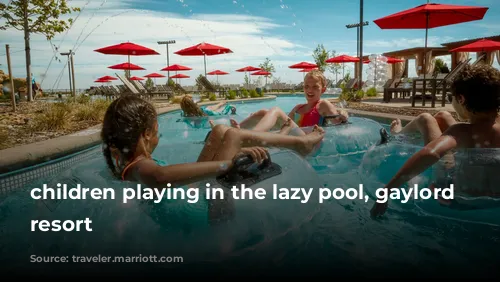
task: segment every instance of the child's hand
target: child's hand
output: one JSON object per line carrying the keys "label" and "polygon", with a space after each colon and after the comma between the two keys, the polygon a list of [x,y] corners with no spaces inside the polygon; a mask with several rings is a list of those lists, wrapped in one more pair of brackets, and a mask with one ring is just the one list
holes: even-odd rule
{"label": "child's hand", "polygon": [[344,122],[346,122],[347,121],[349,116],[347,111],[343,109],[341,109],[340,111],[339,109],[339,114],[340,114],[343,121]]}
{"label": "child's hand", "polygon": [[262,147],[249,147],[245,148],[241,148],[240,152],[236,154],[234,158],[233,157],[233,161],[237,159],[239,156],[244,155],[250,155],[255,162],[260,163],[266,159],[267,159],[267,149],[266,149]]}
{"label": "child's hand", "polygon": [[384,214],[388,207],[388,203],[387,202],[383,203],[380,203],[376,202],[372,208],[370,212],[371,213],[371,217],[375,217],[380,216]]}

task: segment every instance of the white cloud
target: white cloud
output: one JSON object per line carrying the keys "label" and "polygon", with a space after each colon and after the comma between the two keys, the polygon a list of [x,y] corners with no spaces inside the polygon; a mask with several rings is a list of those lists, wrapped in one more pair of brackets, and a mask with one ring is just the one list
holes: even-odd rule
{"label": "white cloud", "polygon": [[[389,40],[365,40],[363,45],[366,47],[379,48],[388,49],[385,51],[393,51],[399,49],[404,49],[408,48],[421,47],[425,46],[425,37],[420,38],[396,38]],[[452,41],[454,40],[453,37],[445,36],[446,37],[429,36],[427,44],[430,47],[442,47],[441,43]]]}
{"label": "white cloud", "polygon": [[[133,75],[142,76],[152,72],[157,72],[166,65],[166,54],[165,45],[158,45],[156,41],[173,39],[177,42],[169,47],[170,64],[182,64],[191,67],[192,71],[184,72],[192,78],[182,80],[182,85],[193,85],[195,77],[204,72],[203,57],[193,57],[174,55],[175,51],[204,41],[229,48],[235,53],[215,56],[207,56],[207,72],[218,68],[232,73],[218,78],[226,83],[243,83],[243,74],[233,71],[239,68],[249,65],[257,66],[264,61],[266,57],[270,57],[276,68],[276,75],[298,83],[302,78],[302,73],[287,68],[289,65],[302,61],[312,61],[312,50],[285,38],[270,34],[270,30],[282,28],[269,19],[253,16],[224,14],[208,15],[198,14],[186,16],[164,12],[132,9],[128,8],[131,1],[107,0],[101,7],[102,1],[80,1],[70,1],[71,6],[83,7],[81,14],[73,13],[68,17],[78,18],[70,30],[58,35],[49,43],[42,35],[31,34],[31,51],[32,70],[38,82],[43,82],[42,87],[46,89],[55,88],[69,88],[68,73],[66,57],[59,55],[60,52],[66,52],[71,49],[75,51],[74,59],[76,88],[89,88],[97,77],[124,72],[106,68],[115,64],[126,62],[127,56],[105,55],[92,51],[99,48],[129,41],[154,49],[161,54],[154,56],[136,56],[130,58],[131,62],[148,69],[144,71],[133,71]],[[22,32],[11,29],[1,32],[0,44],[10,44],[11,52],[12,69],[15,77],[25,77],[24,41]],[[4,55],[1,68],[6,72],[7,66]],[[54,52],[55,46],[60,48]]]}

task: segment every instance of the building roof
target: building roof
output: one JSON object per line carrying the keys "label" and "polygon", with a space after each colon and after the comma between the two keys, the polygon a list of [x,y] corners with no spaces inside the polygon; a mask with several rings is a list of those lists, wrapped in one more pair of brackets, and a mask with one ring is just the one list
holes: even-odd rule
{"label": "building roof", "polygon": [[483,37],[458,41],[453,42],[443,43],[440,45],[444,46],[450,50],[467,44],[472,43],[478,40],[483,39],[487,39],[495,41],[500,41],[500,35],[493,35],[495,36]]}

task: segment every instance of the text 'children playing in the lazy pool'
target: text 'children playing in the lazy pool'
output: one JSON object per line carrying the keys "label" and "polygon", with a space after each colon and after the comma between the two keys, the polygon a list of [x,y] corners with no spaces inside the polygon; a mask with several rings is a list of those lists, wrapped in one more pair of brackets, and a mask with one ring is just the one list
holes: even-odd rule
{"label": "text 'children playing in the lazy pool'", "polygon": [[[67,184],[58,183],[56,188],[52,188],[45,184],[40,188],[33,188],[30,193],[31,197],[36,200],[83,200],[87,199],[102,200],[115,199],[115,188],[82,188],[80,184],[68,188]],[[309,202],[313,194],[315,188],[286,188],[273,184],[271,191],[261,188],[247,187],[243,183],[240,187],[234,186],[230,189],[230,194],[234,200],[263,200],[267,197],[276,200],[292,200],[299,201],[304,204]],[[122,188],[122,202],[126,203],[131,200],[152,200],[156,203],[160,203],[162,199],[179,200],[185,200],[189,203],[195,203],[199,201],[201,188],[173,188],[167,183],[167,189],[144,188],[138,183],[136,188]],[[441,189],[419,188],[416,184],[408,189],[400,188],[393,188],[389,190],[382,188],[378,188],[375,193],[379,203],[387,202],[389,199],[396,200],[406,203],[411,199],[421,199],[425,200],[433,198],[437,199],[453,200],[453,184],[448,188]],[[54,232],[64,231],[68,232],[77,231],[93,232],[91,218],[86,218],[82,220],[31,220],[31,231]],[[325,187],[318,188],[317,198],[320,204],[332,199],[338,200],[346,198],[350,200],[363,200],[368,203],[369,196],[364,194],[363,184],[359,184],[359,188],[338,188],[332,189]],[[210,200],[224,199],[225,192],[223,188],[211,187],[210,183],[206,183],[205,191],[205,199]]]}
{"label": "text 'children playing in the lazy pool'", "polygon": [[[233,186],[230,190],[230,194],[234,200],[263,200],[270,197],[274,200],[296,200],[307,204],[310,200],[315,188],[309,188],[295,187],[290,188],[280,187],[276,184],[273,185],[271,190],[255,187],[247,187],[244,183],[239,186]],[[38,200],[55,199],[64,200],[69,199],[73,200],[84,199],[104,200],[111,199],[115,199],[115,188],[86,188],[78,184],[74,187],[69,187],[65,184],[58,183],[56,188],[52,188],[44,184],[42,188],[36,188],[32,189],[30,194],[33,199]],[[187,200],[188,203],[197,203],[200,199],[200,189],[195,187],[189,188],[172,188],[170,184],[167,184],[167,189],[159,189],[143,187],[140,183],[134,188],[126,187],[122,189],[122,202],[126,203],[131,200],[135,199],[140,200],[151,200],[156,204],[160,203],[162,199],[177,200]],[[376,201],[380,203],[387,202],[389,199],[394,200],[399,200],[403,203],[407,203],[411,199],[439,199],[452,200],[454,197],[454,188],[453,184],[446,188],[419,188],[417,183],[413,187],[403,188],[393,188],[389,190],[383,188],[379,188],[375,191]],[[317,193],[317,198],[320,204],[331,199],[339,200],[345,198],[351,200],[364,200],[365,204],[369,200],[369,196],[364,193],[364,187],[362,183],[356,188],[336,188],[332,189],[325,187],[319,187]],[[208,200],[224,199],[225,190],[218,187],[211,187],[209,182],[204,189],[204,198]]]}

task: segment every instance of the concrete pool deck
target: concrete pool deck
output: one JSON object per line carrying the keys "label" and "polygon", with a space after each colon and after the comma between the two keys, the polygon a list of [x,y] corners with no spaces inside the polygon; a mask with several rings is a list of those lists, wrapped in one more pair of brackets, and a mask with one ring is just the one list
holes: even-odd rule
{"label": "concrete pool deck", "polygon": [[[0,175],[14,172],[20,169],[28,168],[37,165],[69,155],[95,146],[101,143],[100,133],[101,131],[101,125],[97,125],[81,131],[51,139],[5,149],[0,151],[1,156],[0,161]],[[399,118],[404,122],[408,122],[415,117],[372,112],[368,112],[350,109],[346,109],[351,115],[372,118],[380,122],[386,123],[395,118]],[[235,103],[255,102],[265,100],[271,100],[276,99],[276,95],[270,95],[265,97],[241,99],[230,102]],[[180,110],[180,106],[176,105],[157,109],[158,115],[160,115],[174,111]],[[219,103],[222,101],[207,101],[199,104],[206,105]]]}

